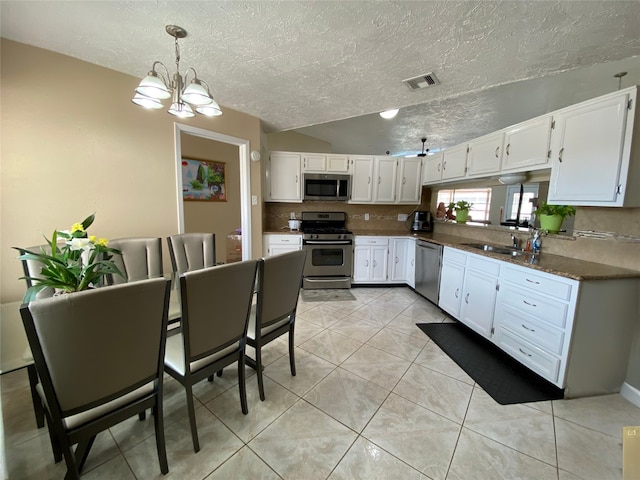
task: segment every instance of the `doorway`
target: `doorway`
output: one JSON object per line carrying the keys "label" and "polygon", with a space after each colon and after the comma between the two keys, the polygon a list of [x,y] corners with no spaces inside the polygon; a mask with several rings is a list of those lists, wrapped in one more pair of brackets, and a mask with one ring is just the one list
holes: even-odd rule
{"label": "doorway", "polygon": [[178,221],[178,233],[185,233],[185,223],[184,206],[182,194],[182,143],[181,134],[191,135],[238,147],[238,154],[240,177],[240,210],[242,238],[242,260],[251,259],[251,209],[250,184],[249,141],[191,126],[175,123],[174,134],[176,173],[176,182]]}

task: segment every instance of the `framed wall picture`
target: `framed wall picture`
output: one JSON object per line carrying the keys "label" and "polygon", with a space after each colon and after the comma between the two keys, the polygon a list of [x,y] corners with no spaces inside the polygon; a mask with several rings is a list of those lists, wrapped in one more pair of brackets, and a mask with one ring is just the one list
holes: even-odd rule
{"label": "framed wall picture", "polygon": [[225,167],[225,163],[221,162],[182,158],[182,188],[184,201],[205,201],[209,202],[226,201]]}

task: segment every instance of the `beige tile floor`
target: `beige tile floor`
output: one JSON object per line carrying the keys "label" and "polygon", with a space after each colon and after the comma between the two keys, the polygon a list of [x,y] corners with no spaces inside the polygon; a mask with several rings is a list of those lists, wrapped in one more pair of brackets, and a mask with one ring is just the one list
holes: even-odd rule
{"label": "beige tile floor", "polygon": [[[296,377],[290,377],[286,340],[277,340],[265,350],[265,402],[259,401],[255,374],[248,370],[249,415],[241,415],[235,371],[229,368],[214,383],[202,382],[195,390],[201,452],[193,454],[187,419],[184,393],[174,380],[166,380],[164,417],[170,471],[166,478],[191,479],[432,479],[436,480],[489,479],[621,479],[622,458],[621,432],[624,425],[640,425],[640,410],[618,395],[504,406],[497,404],[415,326],[415,322],[450,322],[441,311],[407,288],[353,288],[356,301],[300,302],[297,322]],[[20,371],[2,376],[2,397],[7,465],[10,480],[62,478],[65,471],[64,463],[54,465],[46,429],[36,429],[25,372]],[[98,436],[85,470],[87,479],[137,479],[160,478],[151,420],[142,422],[134,418]]]}

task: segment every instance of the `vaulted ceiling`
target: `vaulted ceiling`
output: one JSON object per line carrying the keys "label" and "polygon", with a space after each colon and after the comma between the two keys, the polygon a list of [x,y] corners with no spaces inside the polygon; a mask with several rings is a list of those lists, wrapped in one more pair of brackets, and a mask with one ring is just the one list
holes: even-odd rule
{"label": "vaulted ceiling", "polygon": [[[621,70],[629,73],[622,80],[622,87],[640,83],[640,1],[129,1],[4,1],[0,2],[1,37],[51,50],[137,77],[144,76],[155,59],[173,67],[173,38],[165,33],[165,24],[184,26],[189,35],[180,42],[182,71],[191,66],[210,84],[218,104],[261,118],[266,133],[293,130],[331,142],[334,152],[385,154],[421,150],[420,138],[426,135],[428,149],[444,148],[555,109],[617,89],[619,81],[612,76]],[[416,91],[409,90],[402,80],[432,71],[441,84]],[[377,113],[390,108],[401,108],[397,118],[383,121]]]}

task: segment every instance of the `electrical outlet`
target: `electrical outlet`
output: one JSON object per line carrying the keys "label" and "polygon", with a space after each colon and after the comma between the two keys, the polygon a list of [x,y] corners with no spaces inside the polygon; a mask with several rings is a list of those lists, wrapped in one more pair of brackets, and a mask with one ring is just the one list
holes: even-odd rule
{"label": "electrical outlet", "polygon": [[258,199],[256,195],[252,195],[251,198],[251,202],[253,206],[258,205]]}
{"label": "electrical outlet", "polygon": [[406,214],[398,214],[397,219],[400,222],[406,221],[408,219],[408,215]]}
{"label": "electrical outlet", "polygon": [[365,221],[369,221],[370,217],[369,213],[365,213],[364,215],[364,219]]}

